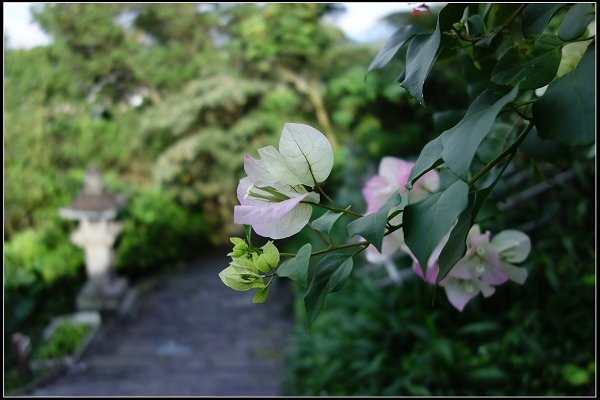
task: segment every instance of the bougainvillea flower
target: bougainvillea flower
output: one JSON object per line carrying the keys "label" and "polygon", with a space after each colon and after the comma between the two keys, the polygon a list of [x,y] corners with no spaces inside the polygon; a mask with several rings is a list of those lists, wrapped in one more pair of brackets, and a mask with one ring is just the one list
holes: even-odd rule
{"label": "bougainvillea flower", "polygon": [[411,257],[413,261],[412,268],[413,272],[422,279],[431,284],[435,284],[436,282],[439,271],[439,257],[443,248],[449,239],[450,233],[449,231],[442,239],[438,245],[434,249],[429,258],[425,277],[423,276],[423,272],[421,267],[413,253],[409,249],[407,252]]}
{"label": "bougainvillea flower", "polygon": [[325,136],[316,129],[304,124],[286,123],[282,131],[279,144],[279,151],[272,146],[265,147],[258,149],[260,159],[256,160],[246,155],[244,168],[252,182],[258,186],[271,185],[275,183],[294,186],[301,185],[313,187],[318,183],[323,182],[329,175],[333,166],[333,151],[331,145]]}
{"label": "bougainvillea flower", "polygon": [[527,257],[531,249],[531,244],[530,239],[527,235],[520,231],[514,230],[505,230],[493,237],[490,244],[495,247],[500,257],[500,269],[513,281],[519,284],[523,284],[527,277],[527,269],[520,267],[516,267],[511,263],[519,263],[524,261]]}
{"label": "bougainvillea flower", "polygon": [[[407,193],[406,185],[414,164],[395,157],[383,157],[379,165],[378,174],[369,179],[362,190],[363,195],[367,203],[367,213],[378,211],[392,195],[397,192],[402,194]],[[399,229],[384,238],[381,253],[371,244],[366,251],[366,258],[370,263],[388,265],[389,261],[398,250],[411,254],[404,241],[403,230]],[[437,172],[432,170],[427,173],[416,182],[408,193],[408,202],[413,203],[422,199],[429,193],[437,191],[439,187],[439,176]],[[393,218],[390,222],[395,225],[402,223],[402,213]],[[394,213],[396,207],[389,211]]]}
{"label": "bougainvillea flower", "polygon": [[465,255],[452,269],[447,276],[439,284],[444,287],[450,303],[462,312],[468,302],[481,292],[485,298],[491,296],[495,290],[493,286],[501,285],[510,279],[522,285],[527,277],[527,271],[523,268],[514,266],[510,262],[522,262],[527,256],[531,247],[530,240],[524,233],[514,230],[509,230],[501,232],[490,242],[490,231],[482,234],[478,225],[473,225],[467,237],[467,251]]}
{"label": "bougainvillea flower", "polygon": [[237,192],[240,205],[234,207],[234,223],[251,225],[259,235],[276,239],[288,237],[300,231],[309,221],[312,209],[308,202],[318,203],[320,198],[318,194],[306,190],[304,186],[313,187],[322,182],[329,176],[333,165],[333,151],[330,143],[321,132],[307,125],[291,123],[286,123],[282,131],[278,150],[271,146],[258,149],[260,159],[255,159],[246,154],[244,158],[244,169],[248,176],[240,181]]}
{"label": "bougainvillea flower", "polygon": [[[275,191],[287,197],[278,198],[253,186],[252,181],[247,177],[241,180],[238,186],[237,193],[238,199],[241,205],[234,207],[234,223],[251,225],[258,235],[275,239],[279,239],[291,236],[300,231],[309,221],[313,208],[302,201],[318,203],[319,195],[313,192],[308,192],[301,186],[295,187],[293,191],[285,187],[274,186]],[[264,195],[264,198],[255,197]]]}
{"label": "bougainvillea flower", "polygon": [[[414,163],[405,161],[401,159],[393,157],[383,157],[379,166],[378,174],[369,179],[365,185],[362,192],[367,202],[367,214],[376,211],[395,193],[398,192],[403,193],[407,192],[406,186]],[[421,177],[413,186],[409,193],[409,203],[413,203],[422,199],[429,193],[437,191],[439,187],[439,175],[436,171],[432,170]]]}

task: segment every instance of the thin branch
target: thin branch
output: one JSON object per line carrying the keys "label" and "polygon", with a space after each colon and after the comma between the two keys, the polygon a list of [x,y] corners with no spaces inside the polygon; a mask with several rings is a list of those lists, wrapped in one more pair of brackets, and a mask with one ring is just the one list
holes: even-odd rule
{"label": "thin branch", "polygon": [[322,234],[322,233],[309,224],[308,225],[312,231],[316,233],[317,235],[326,246],[332,246],[332,243],[327,240]]}
{"label": "thin branch", "polygon": [[526,128],[508,148],[501,153],[488,164],[479,172],[472,178],[468,182],[469,187],[478,180],[493,168],[497,164],[507,155],[515,151],[535,125],[531,121]]}
{"label": "thin branch", "polygon": [[327,195],[322,188],[322,187],[317,185],[316,188],[330,203],[335,204],[335,203],[330,196]]}

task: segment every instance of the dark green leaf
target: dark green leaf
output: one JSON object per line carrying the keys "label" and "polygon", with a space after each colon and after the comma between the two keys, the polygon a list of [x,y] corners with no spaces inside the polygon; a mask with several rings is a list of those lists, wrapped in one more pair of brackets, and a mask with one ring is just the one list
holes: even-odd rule
{"label": "dark green leaf", "polygon": [[310,256],[312,248],[310,242],[301,247],[297,252],[296,256],[283,262],[276,271],[276,274],[280,277],[286,277],[298,283],[304,287],[307,287],[307,278]]}
{"label": "dark green leaf", "polygon": [[450,129],[454,126],[463,118],[465,114],[465,110],[463,109],[461,110],[449,110],[437,112],[433,113],[433,120],[435,132],[439,134],[446,130]]}
{"label": "dark green leaf", "polygon": [[506,95],[494,102],[495,96],[489,91],[484,92],[472,103],[463,119],[454,127],[442,134],[442,157],[447,166],[460,177],[464,179],[468,173],[471,163],[479,145],[484,138],[488,135],[498,114],[504,106],[515,99],[518,93],[518,85]]}
{"label": "dark green leaf", "polygon": [[407,51],[405,71],[401,75],[402,80],[401,85],[423,105],[424,104],[423,91],[423,85],[435,61],[440,44],[441,36],[440,32],[448,30],[455,22],[459,20],[466,5],[462,4],[448,4],[439,12],[436,28],[433,32],[418,34],[413,37]]}
{"label": "dark green leaf", "polygon": [[551,162],[556,161],[560,159],[569,157],[569,149],[564,145],[553,140],[543,139],[539,137],[536,128],[534,128],[526,137],[519,148],[523,153],[537,160]]}
{"label": "dark green leaf", "polygon": [[403,227],[406,243],[415,256],[422,267],[426,268],[430,255],[441,240],[450,230],[456,219],[467,206],[468,202],[468,185],[462,181],[457,181],[445,190],[431,195],[419,202],[408,205],[404,208]]}
{"label": "dark green leaf", "polygon": [[473,37],[481,34],[485,32],[485,27],[482,19],[481,16],[477,15],[473,15],[467,20],[466,29],[468,34]]}
{"label": "dark green leaf", "polygon": [[399,192],[397,192],[377,211],[366,215],[351,222],[348,226],[348,232],[350,237],[357,235],[364,237],[380,251],[385,231],[385,227],[388,220],[388,216],[390,209],[401,204],[402,200]]}
{"label": "dark green leaf", "polygon": [[489,48],[492,44],[494,40],[497,36],[499,32],[500,31],[493,31],[481,39],[476,42],[475,45],[476,47],[485,48]]}
{"label": "dark green leaf", "polygon": [[[484,8],[482,12],[481,13],[482,18],[485,20],[493,4],[494,3],[488,3],[484,5]],[[483,4],[480,4],[480,8],[482,5]]]}
{"label": "dark green leaf", "polygon": [[460,20],[464,13],[466,8],[467,4],[463,3],[449,3],[442,8],[438,16],[438,25],[441,32],[447,31],[451,28],[453,24]]}
{"label": "dark green leaf", "polygon": [[441,159],[442,147],[441,145],[442,141],[441,135],[437,137],[425,145],[420,154],[411,171],[407,186],[410,189],[415,182],[422,176],[430,170],[442,164],[442,157]]}
{"label": "dark green leaf", "polygon": [[342,213],[335,213],[331,211],[328,211],[320,217],[312,222],[311,224],[313,228],[322,232],[329,234],[334,225],[337,221],[342,215]]}
{"label": "dark green leaf", "polygon": [[502,85],[514,85],[521,81],[520,86],[523,90],[539,88],[546,85],[552,81],[556,75],[561,61],[561,49],[564,44],[564,42],[554,35],[539,35],[525,40],[518,43],[502,56],[494,68],[492,75],[492,81]]}
{"label": "dark green leaf", "polygon": [[594,18],[594,3],[579,3],[573,5],[567,13],[559,29],[558,36],[565,41],[570,41],[579,38],[585,31],[588,25]]}
{"label": "dark green leaf", "polygon": [[372,62],[368,69],[368,72],[382,68],[388,64],[401,47],[416,35],[422,31],[419,27],[409,25],[398,29],[388,40],[380,50]]}
{"label": "dark green leaf", "polygon": [[320,261],[316,267],[308,289],[304,297],[304,301],[308,319],[309,326],[312,324],[322,309],[326,296],[330,293],[340,289],[351,274],[353,266],[353,258],[343,254],[331,254],[326,256]]}
{"label": "dark green leaf", "polygon": [[439,272],[436,280],[436,284],[445,278],[454,265],[465,255],[466,249],[466,238],[473,222],[473,210],[475,202],[472,194],[469,198],[469,205],[460,213],[456,225],[453,227],[448,240],[440,254],[439,261]]}
{"label": "dark green leaf", "polygon": [[474,48],[473,51],[475,59],[479,59],[476,67],[472,62],[464,64],[465,68],[465,72],[469,77],[467,84],[467,92],[470,98],[475,98],[485,91],[487,89],[491,89],[492,84],[490,81],[492,71],[497,61],[495,58],[489,57],[489,55],[478,55],[475,53],[488,53],[490,54],[494,52],[492,49]]}
{"label": "dark green leaf", "polygon": [[486,26],[488,31],[498,31],[500,27],[507,23],[510,18],[514,16],[515,12],[517,12],[522,5],[517,3],[494,3],[490,9],[485,20],[486,22]]}
{"label": "dark green leaf", "polygon": [[438,25],[433,33],[427,33],[416,35],[413,39],[408,48],[405,74],[405,78],[400,85],[408,90],[419,102],[420,104],[424,105],[423,90],[423,86],[429,72],[434,63],[437,52],[440,42],[440,31]]}
{"label": "dark green leaf", "polygon": [[588,47],[584,55],[574,70],[551,83],[542,97],[532,106],[533,118],[540,137],[558,141],[570,145],[585,145],[593,143],[595,138],[595,46],[592,42]]}
{"label": "dark green leaf", "polygon": [[562,7],[566,5],[565,3],[533,3],[528,5],[523,9],[522,20],[522,27],[523,35],[526,37],[533,35],[542,33],[553,15]]}

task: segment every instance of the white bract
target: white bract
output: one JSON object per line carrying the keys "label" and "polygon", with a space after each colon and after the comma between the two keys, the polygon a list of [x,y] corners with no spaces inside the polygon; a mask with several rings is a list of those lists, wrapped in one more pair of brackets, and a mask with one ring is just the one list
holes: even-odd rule
{"label": "white bract", "polygon": [[278,150],[271,146],[258,149],[260,159],[254,159],[246,154],[244,160],[244,169],[248,176],[239,181],[237,193],[240,204],[234,208],[234,223],[251,225],[259,235],[276,239],[288,237],[300,231],[309,221],[313,209],[307,202],[318,203],[320,199],[318,194],[306,190],[305,186],[312,188],[327,178],[333,166],[333,151],[331,145],[322,133],[308,125],[292,123],[286,123],[282,131]]}

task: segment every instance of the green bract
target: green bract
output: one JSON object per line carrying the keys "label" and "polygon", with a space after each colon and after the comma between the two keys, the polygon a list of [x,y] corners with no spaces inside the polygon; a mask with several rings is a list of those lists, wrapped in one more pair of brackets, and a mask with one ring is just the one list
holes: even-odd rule
{"label": "green bract", "polygon": [[279,252],[271,240],[267,244],[262,247],[263,253],[261,254],[253,253],[253,262],[256,268],[262,272],[271,272],[276,269],[280,259]]}
{"label": "green bract", "polygon": [[240,238],[233,237],[229,240],[234,244],[233,251],[233,252],[227,254],[233,258],[237,258],[242,256],[248,253],[249,248],[247,244],[244,240]]}
{"label": "green bract", "polygon": [[244,258],[239,258],[232,260],[229,266],[219,273],[219,276],[223,283],[234,290],[239,291],[246,291],[252,288],[260,288],[264,287],[263,277],[259,275],[257,270],[251,260]]}
{"label": "green bract", "polygon": [[[268,295],[268,287],[272,280],[265,284],[264,277],[273,277],[274,272],[278,265],[280,260],[279,252],[275,245],[270,241],[258,250],[241,238],[234,237],[229,239],[234,245],[233,252],[228,254],[232,259],[230,265],[219,273],[219,277],[225,285],[237,291],[246,291],[253,288],[259,289],[253,297],[253,303],[260,303],[265,301]],[[266,273],[271,275],[261,275],[261,272]]]}

